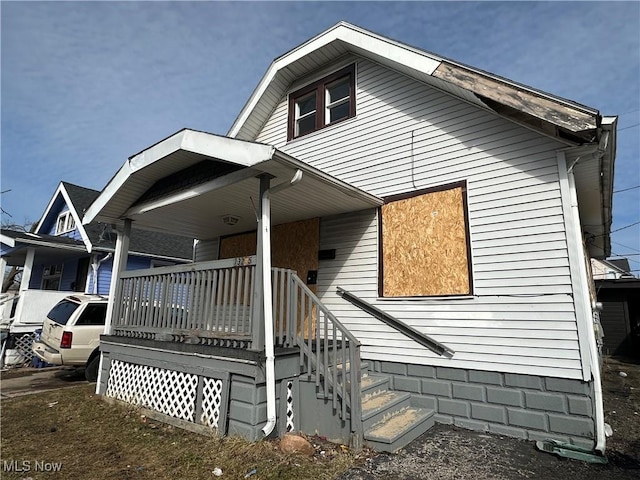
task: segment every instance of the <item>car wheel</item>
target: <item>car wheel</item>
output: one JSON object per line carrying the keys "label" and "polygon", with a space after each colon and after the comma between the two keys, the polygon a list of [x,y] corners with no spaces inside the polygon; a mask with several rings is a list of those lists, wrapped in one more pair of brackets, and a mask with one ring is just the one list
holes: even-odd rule
{"label": "car wheel", "polygon": [[97,382],[99,363],[100,365],[100,355],[98,354],[91,359],[87,364],[85,371],[85,377],[87,381],[92,382]]}

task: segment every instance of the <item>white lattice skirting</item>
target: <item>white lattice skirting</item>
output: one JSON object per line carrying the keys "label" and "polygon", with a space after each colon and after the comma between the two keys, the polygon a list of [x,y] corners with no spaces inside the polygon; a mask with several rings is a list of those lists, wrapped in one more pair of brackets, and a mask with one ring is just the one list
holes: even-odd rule
{"label": "white lattice skirting", "polygon": [[[190,422],[195,423],[199,377],[198,375],[120,361],[114,359],[111,363],[107,388],[106,396],[135,405],[151,409],[169,416]],[[213,428],[218,428],[222,401],[223,380],[203,377],[202,413],[198,422]]]}
{"label": "white lattice skirting", "polygon": [[30,365],[34,356],[32,349],[33,342],[36,336],[35,333],[30,333],[16,336],[15,340],[14,347],[18,355],[18,360],[14,363],[19,366],[24,365],[22,366]]}
{"label": "white lattice skirting", "polygon": [[286,385],[287,386],[286,391],[286,432],[291,432],[295,430],[295,417],[294,406],[293,389],[293,385],[294,385],[292,381],[288,381]]}

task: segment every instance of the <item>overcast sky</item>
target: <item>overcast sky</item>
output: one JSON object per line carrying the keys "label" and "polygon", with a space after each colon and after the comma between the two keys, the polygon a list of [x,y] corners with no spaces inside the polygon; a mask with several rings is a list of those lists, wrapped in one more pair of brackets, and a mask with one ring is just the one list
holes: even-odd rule
{"label": "overcast sky", "polygon": [[615,191],[630,189],[614,194],[614,220],[612,252],[629,255],[633,269],[640,270],[640,225],[623,228],[640,220],[640,188],[640,154],[640,2],[578,2],[507,3],[493,2],[401,3],[337,2],[229,3],[207,2],[1,2],[1,168],[2,208],[12,216],[2,215],[3,222],[38,221],[60,180],[100,190],[127,158],[184,127],[225,135],[272,60],[341,20],[597,109],[604,115],[619,115],[618,153],[615,170]]}

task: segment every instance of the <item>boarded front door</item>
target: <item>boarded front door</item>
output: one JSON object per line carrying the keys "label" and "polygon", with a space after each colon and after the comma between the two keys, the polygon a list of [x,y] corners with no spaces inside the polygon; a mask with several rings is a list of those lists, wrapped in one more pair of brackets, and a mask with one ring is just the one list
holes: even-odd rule
{"label": "boarded front door", "polygon": [[[318,266],[319,236],[319,218],[278,225],[272,228],[271,248],[272,258],[272,266],[294,270],[303,282],[306,282],[310,272],[317,272]],[[256,231],[222,238],[220,242],[219,259],[242,257],[256,254]],[[278,299],[274,316],[277,330],[280,327],[277,323],[280,318],[281,305]],[[304,311],[305,322],[299,328],[305,325],[304,332],[309,332],[308,324],[309,318],[308,312]],[[312,323],[311,332],[315,329],[316,312],[314,310],[311,315]],[[306,285],[316,294],[316,286],[315,282]]]}

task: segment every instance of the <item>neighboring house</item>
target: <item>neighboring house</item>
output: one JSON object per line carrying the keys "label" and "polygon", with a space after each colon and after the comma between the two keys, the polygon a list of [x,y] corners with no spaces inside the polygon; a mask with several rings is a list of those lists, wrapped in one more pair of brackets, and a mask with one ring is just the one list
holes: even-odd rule
{"label": "neighboring house", "polygon": [[[129,158],[85,214],[84,221],[117,224],[119,244],[114,255],[118,281],[114,281],[97,390],[100,394],[151,408],[161,418],[196,429],[206,428],[256,439],[275,431],[298,430],[394,451],[429,428],[433,421],[532,440],[551,439],[605,451],[604,423],[598,352],[594,330],[595,293],[586,268],[588,258],[608,256],[617,119],[590,108],[457,63],[342,22],[273,61],[226,137],[184,129]],[[124,273],[132,226],[180,233],[197,238],[195,266]]]}
{"label": "neighboring house", "polygon": [[630,273],[630,267],[627,259],[611,259],[603,260],[591,259],[591,264],[597,295],[597,300],[601,304],[600,321],[603,331],[603,352],[607,354],[640,358],[640,280]]}
{"label": "neighboring house", "polygon": [[[107,295],[109,290],[116,236],[109,225],[96,222],[83,226],[81,220],[86,209],[98,196],[100,192],[61,181],[33,232],[2,230],[1,235],[2,261],[2,272],[8,266],[24,266],[19,291],[19,297],[12,316],[1,320],[5,327],[11,322],[11,341],[16,341],[19,348],[7,357],[7,364],[19,363],[29,359],[32,355],[28,347],[35,329],[41,326],[45,315],[60,299],[72,292],[80,292]],[[170,234],[136,230],[132,236],[131,253],[127,266],[128,270],[141,269],[187,262],[192,259],[193,241],[183,237]],[[11,312],[8,308],[2,312]]]}

